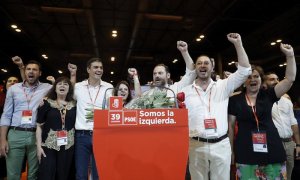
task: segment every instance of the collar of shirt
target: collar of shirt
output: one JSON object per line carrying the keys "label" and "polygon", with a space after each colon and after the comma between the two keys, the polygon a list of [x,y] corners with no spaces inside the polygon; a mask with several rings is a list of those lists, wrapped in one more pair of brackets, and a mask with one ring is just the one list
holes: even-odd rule
{"label": "collar of shirt", "polygon": [[210,78],[210,82],[206,90],[204,91],[201,87],[196,84],[196,80],[193,82],[192,87],[195,88],[199,89],[200,91],[205,93],[209,92],[212,87],[212,86],[216,84],[216,82],[211,79]]}
{"label": "collar of shirt", "polygon": [[83,85],[96,88],[100,86],[100,87],[105,85],[105,82],[101,80],[100,79],[100,84],[96,86],[93,86],[89,84],[88,79],[83,81]]}
{"label": "collar of shirt", "polygon": [[36,81],[38,82],[36,83],[32,86],[31,87],[27,87],[25,83],[26,83],[26,80],[24,80],[21,85],[23,87],[34,89],[36,88],[41,84],[40,81]]}

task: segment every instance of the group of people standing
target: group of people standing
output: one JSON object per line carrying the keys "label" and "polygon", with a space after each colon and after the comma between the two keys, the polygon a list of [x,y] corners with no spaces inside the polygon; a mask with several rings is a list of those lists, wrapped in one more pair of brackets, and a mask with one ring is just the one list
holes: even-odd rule
{"label": "group of people standing", "polygon": [[[285,141],[290,142],[292,149],[296,149],[296,157],[300,152],[299,129],[295,120],[291,121],[292,116],[282,119],[283,115],[277,122],[285,125],[288,130],[287,137],[281,137],[273,121],[274,117],[273,111],[279,108],[272,106],[291,88],[296,76],[296,67],[295,58],[292,46],[285,44],[281,44],[280,48],[286,58],[287,62],[285,77],[282,81],[276,82],[273,86],[269,86],[265,89],[261,88],[265,77],[261,68],[257,66],[250,66],[247,55],[243,47],[240,35],[232,33],[227,36],[228,40],[235,46],[238,58],[238,62],[237,71],[228,76],[227,78],[214,81],[210,79],[215,65],[213,60],[207,56],[199,56],[195,65],[197,77],[194,83],[182,89],[186,96],[185,104],[188,110],[190,139],[189,152],[189,168],[192,179],[203,180],[226,180],[230,179],[230,172],[231,164],[236,164],[236,179],[248,180],[251,179],[291,179],[292,166],[290,162],[295,160],[289,156],[287,163],[287,154],[284,149]],[[239,93],[234,93],[234,91],[243,84],[243,90]],[[296,146],[292,139],[292,135],[295,135]],[[284,114],[280,109],[277,113]],[[234,131],[237,124],[237,132]]]}
{"label": "group of people standing", "polygon": [[[194,64],[188,52],[188,44],[182,41],[177,41],[177,48],[181,53],[186,65],[186,72],[180,81],[173,84],[168,84],[171,75],[168,67],[163,64],[158,64],[153,71],[153,84],[157,87],[166,87],[177,93],[183,91],[186,97],[185,103],[188,110],[190,143],[189,148],[189,171],[193,180],[211,179],[212,180],[229,179],[231,162],[237,162],[237,178],[242,179],[256,179],[262,177],[273,179],[279,177],[285,180],[286,174],[285,168],[286,156],[281,139],[272,119],[272,107],[290,88],[296,76],[296,67],[293,49],[289,44],[281,44],[281,50],[287,58],[287,66],[285,79],[266,89],[261,89],[263,75],[256,67],[251,67],[246,53],[243,47],[240,35],[236,33],[229,33],[226,38],[235,46],[238,58],[238,70],[225,79],[213,81],[211,77],[214,70],[215,63],[213,59],[205,55],[199,56]],[[1,117],[0,155],[6,157],[7,171],[8,180],[15,180],[20,179],[23,159],[26,153],[28,165],[27,179],[88,179],[89,166],[91,169],[92,180],[97,180],[102,175],[97,172],[93,149],[93,127],[94,123],[93,110],[104,107],[103,100],[106,96],[107,91],[113,88],[113,85],[101,79],[103,72],[103,64],[99,58],[92,58],[87,63],[88,80],[76,83],[76,65],[69,64],[70,78],[60,77],[55,80],[53,85],[38,81],[41,74],[41,65],[35,61],[29,61],[24,68],[24,81],[13,85],[7,92],[3,113]],[[128,103],[132,98],[129,85],[126,81],[120,81],[111,95],[123,96],[123,104]],[[133,79],[136,96],[142,96],[136,68],[129,68],[128,73]],[[230,97],[235,90],[244,84],[244,90],[240,94]],[[238,126],[238,130],[235,141],[233,137],[236,121]],[[74,159],[76,176],[72,176],[72,165]],[[298,132],[297,143],[297,152],[300,153]],[[167,91],[167,95],[173,97],[172,92]],[[235,149],[233,154],[231,148]],[[293,125],[298,124],[293,121]]]}

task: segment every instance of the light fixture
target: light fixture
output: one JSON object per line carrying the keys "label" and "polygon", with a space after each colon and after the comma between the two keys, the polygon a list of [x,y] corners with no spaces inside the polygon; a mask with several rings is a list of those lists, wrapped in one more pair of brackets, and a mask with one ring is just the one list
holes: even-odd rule
{"label": "light fixture", "polygon": [[235,61],[232,61],[228,63],[228,65],[232,65],[235,64]]}
{"label": "light fixture", "polygon": [[60,74],[64,73],[60,70],[58,70],[58,73]]}
{"label": "light fixture", "polygon": [[6,73],[7,71],[7,70],[2,68],[1,71]]}
{"label": "light fixture", "polygon": [[283,67],[283,64],[280,64],[279,67]]}
{"label": "light fixture", "polygon": [[197,42],[201,41],[201,38],[197,38],[196,40]]}
{"label": "light fixture", "polygon": [[203,35],[198,36],[202,39],[206,36]]}
{"label": "light fixture", "polygon": [[275,41],[278,43],[283,42],[281,41],[283,40],[279,39]]}
{"label": "light fixture", "polygon": [[112,71],[109,73],[114,74],[114,72]]}
{"label": "light fixture", "polygon": [[21,29],[15,29],[16,32],[21,32]]}
{"label": "light fixture", "polygon": [[12,23],[11,28],[15,29],[18,28],[17,25],[13,24]]}
{"label": "light fixture", "polygon": [[177,59],[175,59],[171,62],[175,63],[179,60]]}
{"label": "light fixture", "polygon": [[271,44],[273,47],[276,43],[277,42],[271,42]]}
{"label": "light fixture", "polygon": [[113,83],[113,80],[109,81],[112,83]]}
{"label": "light fixture", "polygon": [[46,54],[42,54],[42,56],[44,59],[48,59],[48,56]]}
{"label": "light fixture", "polygon": [[115,57],[111,57],[111,61],[115,61]]}
{"label": "light fixture", "polygon": [[117,32],[118,34],[117,30],[112,30],[112,37],[115,37],[113,38],[117,37]]}

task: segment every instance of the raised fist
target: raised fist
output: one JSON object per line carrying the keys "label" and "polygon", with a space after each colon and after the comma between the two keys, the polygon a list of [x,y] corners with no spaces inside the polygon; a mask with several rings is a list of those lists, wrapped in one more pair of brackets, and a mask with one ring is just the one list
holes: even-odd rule
{"label": "raised fist", "polygon": [[52,76],[47,76],[46,79],[52,83],[53,85],[55,81],[55,78]]}
{"label": "raised fist", "polygon": [[186,52],[188,50],[188,46],[186,42],[182,41],[177,41],[177,49],[181,52]]}
{"label": "raised fist", "polygon": [[229,33],[227,36],[227,38],[229,41],[235,45],[241,44],[242,43],[241,36],[237,33]]}
{"label": "raised fist", "polygon": [[287,44],[285,44],[281,43],[280,46],[281,51],[287,56],[294,56],[294,54],[293,47],[291,45]]}
{"label": "raised fist", "polygon": [[12,57],[12,59],[13,63],[17,65],[19,67],[24,67],[24,65],[22,60],[19,56],[16,56]]}
{"label": "raised fist", "polygon": [[77,69],[77,65],[69,63],[68,64],[68,70],[70,71],[71,75],[74,74],[76,74]]}
{"label": "raised fist", "polygon": [[132,77],[137,75],[137,70],[134,68],[129,68],[128,71],[129,76]]}

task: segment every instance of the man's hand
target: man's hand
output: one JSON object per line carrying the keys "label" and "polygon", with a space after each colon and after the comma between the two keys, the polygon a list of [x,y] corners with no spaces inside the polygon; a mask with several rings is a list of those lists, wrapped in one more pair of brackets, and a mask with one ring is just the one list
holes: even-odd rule
{"label": "man's hand", "polygon": [[280,47],[281,51],[286,55],[284,56],[294,56],[294,54],[293,47],[291,45],[287,44],[282,44],[281,42]]}
{"label": "man's hand", "polygon": [[186,52],[188,50],[188,46],[186,42],[182,41],[177,41],[177,48],[182,54],[182,52]]}
{"label": "man's hand", "polygon": [[69,70],[71,75],[76,75],[77,69],[77,65],[69,63],[68,64],[68,70]]}
{"label": "man's hand", "polygon": [[0,156],[8,157],[7,156],[7,155],[9,148],[7,140],[0,140]]}
{"label": "man's hand", "polygon": [[55,78],[52,76],[47,76],[46,79],[52,83],[53,85],[55,81]]}
{"label": "man's hand", "polygon": [[15,64],[20,68],[24,68],[24,65],[22,60],[19,56],[16,56],[12,57],[12,60],[14,64]]}
{"label": "man's hand", "polygon": [[131,78],[135,76],[137,76],[137,70],[134,68],[129,68],[128,71],[128,73]]}
{"label": "man's hand", "polygon": [[230,33],[227,35],[227,39],[232,43],[235,45],[242,45],[242,43],[241,36],[237,33]]}

